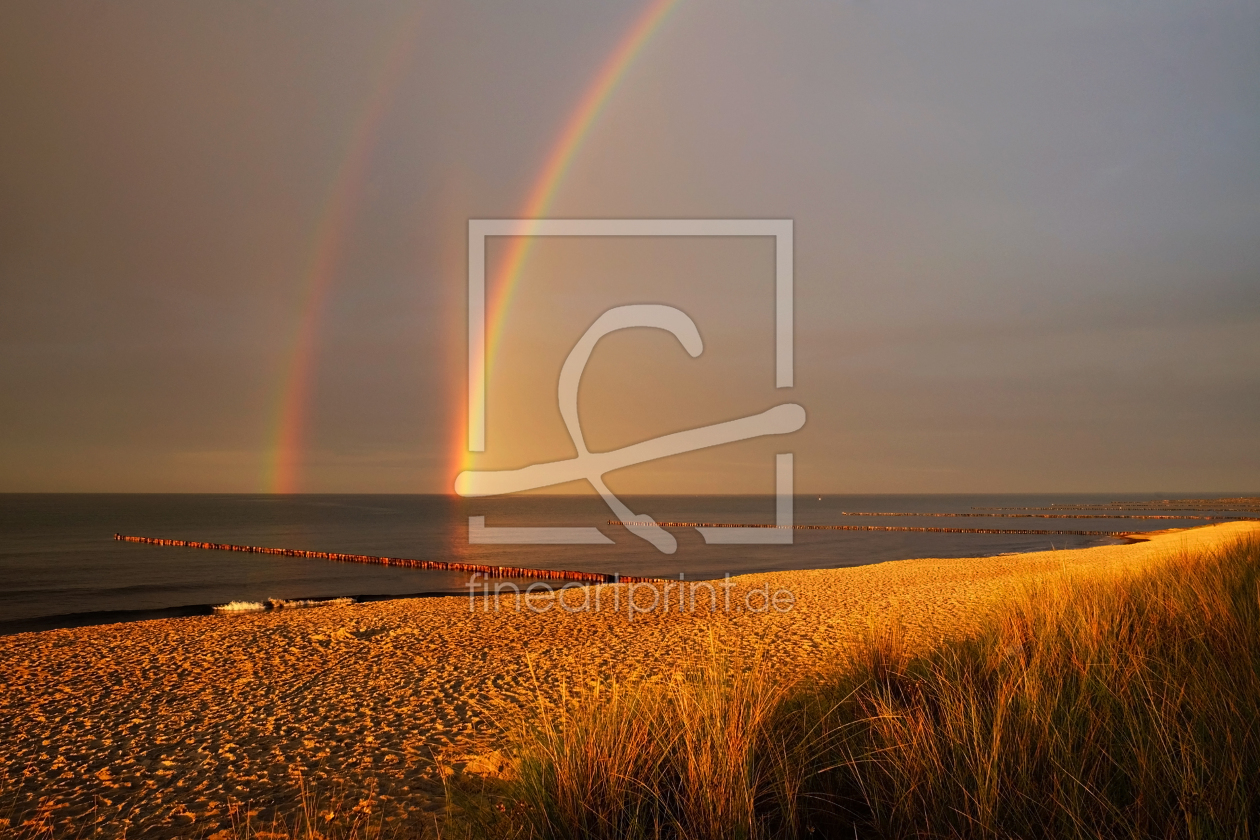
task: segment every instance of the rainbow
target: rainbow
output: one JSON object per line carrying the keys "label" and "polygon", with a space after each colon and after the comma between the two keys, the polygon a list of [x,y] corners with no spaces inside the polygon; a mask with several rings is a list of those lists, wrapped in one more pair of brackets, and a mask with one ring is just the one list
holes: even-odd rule
{"label": "rainbow", "polygon": [[[518,235],[513,236],[499,270],[488,287],[486,338],[483,363],[487,376],[501,339],[505,318],[534,238],[530,235],[532,222],[545,216],[572,163],[594,124],[637,56],[680,0],[650,0],[605,61],[564,124],[563,128],[552,147],[520,213],[521,223]],[[464,416],[457,426],[456,439],[451,448],[454,455],[448,486],[459,472],[471,468],[473,456],[467,449],[465,436],[469,418]]]}
{"label": "rainbow", "polygon": [[[393,38],[347,144],[346,152],[331,180],[312,237],[299,312],[269,433],[269,454],[262,481],[264,492],[293,493],[299,489],[319,328],[381,124],[419,40],[421,11],[418,6]],[[609,55],[569,116],[527,198],[521,216],[527,220],[544,216],[590,129],[639,52],[680,0],[651,0]],[[511,296],[529,252],[532,237],[516,236],[490,288],[494,296],[488,303],[487,360],[493,360]],[[463,434],[468,424],[459,423],[450,478],[466,467]]]}
{"label": "rainbow", "polygon": [[263,492],[294,493],[299,488],[301,463],[307,431],[308,407],[316,355],[319,327],[381,125],[419,41],[422,8],[417,6],[390,38],[366,100],[356,120],[343,157],[330,182],[312,236],[297,323],[283,368],[282,386],[272,414],[269,455],[262,480]]}

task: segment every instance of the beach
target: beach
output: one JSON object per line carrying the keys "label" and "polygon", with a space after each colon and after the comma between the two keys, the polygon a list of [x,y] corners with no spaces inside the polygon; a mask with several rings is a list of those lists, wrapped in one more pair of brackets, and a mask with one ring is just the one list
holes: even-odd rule
{"label": "beach", "polygon": [[748,575],[717,582],[601,585],[526,596],[457,596],[84,627],[0,637],[0,814],[18,822],[42,820],[60,836],[99,827],[104,837],[231,836],[232,825],[265,823],[298,810],[303,789],[349,810],[378,814],[388,826],[423,828],[445,807],[443,773],[493,771],[501,720],[521,709],[599,680],[667,677],[713,647],[739,659],[763,656],[789,680],[828,667],[874,628],[899,625],[912,649],[971,631],[1004,597],[1048,576],[1117,574],[1260,531],[1260,522],[1234,522],[1160,534],[1136,544],[965,559],[915,559],[846,568]]}

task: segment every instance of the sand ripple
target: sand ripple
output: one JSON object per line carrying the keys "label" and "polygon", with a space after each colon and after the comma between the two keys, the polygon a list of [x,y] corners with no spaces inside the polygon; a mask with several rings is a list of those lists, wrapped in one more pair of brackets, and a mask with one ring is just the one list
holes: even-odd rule
{"label": "sand ripple", "polygon": [[[443,807],[440,761],[450,768],[491,772],[497,709],[555,695],[561,684],[578,685],[586,675],[655,675],[668,673],[713,642],[742,656],[767,655],[789,676],[827,665],[873,625],[897,620],[913,645],[924,645],[969,629],[1012,588],[1065,569],[1101,573],[1260,530],[1256,523],[1237,522],[1170,534],[1137,545],[962,560],[912,560],[854,568],[747,576],[734,579],[731,612],[710,613],[702,596],[694,613],[656,612],[634,616],[607,608],[616,587],[601,586],[601,612],[515,611],[509,599],[495,612],[460,596],[230,616],[171,619],[0,637],[0,817],[14,825],[41,818],[61,835],[100,826],[102,837],[210,836],[250,813],[254,825],[297,808],[297,778],[350,809],[373,810],[398,826],[432,824],[431,813]],[[790,589],[796,602],[788,612],[750,612],[739,605],[751,589]],[[574,590],[565,594],[571,607],[591,593]]]}

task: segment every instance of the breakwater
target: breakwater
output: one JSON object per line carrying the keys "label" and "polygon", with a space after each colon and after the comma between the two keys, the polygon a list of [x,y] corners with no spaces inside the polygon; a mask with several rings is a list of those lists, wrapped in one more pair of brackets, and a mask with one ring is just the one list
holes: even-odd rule
{"label": "breakwater", "polygon": [[[958,528],[915,526],[835,525],[794,525],[682,522],[658,522],[660,527],[727,528],[754,528],[808,530],[867,531],[916,532],[981,534],[1042,535],[1103,536],[1122,538],[1130,538],[1132,532],[1087,530],[1000,529],[986,528]],[[609,520],[610,525],[631,525],[632,523]]]}
{"label": "breakwater", "polygon": [[[1212,511],[1217,512],[1223,511],[1247,513],[1260,513],[1260,497],[1235,497],[1215,499],[1188,499],[1133,502],[1088,503],[1078,504],[1052,504],[1041,507],[972,507],[976,510],[1110,510],[1116,511],[1133,510],[1187,511],[1192,512]],[[1239,517],[1246,520],[1252,517]]]}
{"label": "breakwater", "polygon": [[1201,520],[1230,521],[1245,520],[1249,517],[1157,514],[1075,514],[1053,513],[971,513],[967,512],[945,513],[903,512],[854,512],[840,511],[839,516],[872,516],[920,517],[989,518],[1089,519],[1133,519],[1156,520]]}
{"label": "breakwater", "polygon": [[360,563],[412,569],[476,573],[488,578],[511,578],[572,581],[591,583],[651,582],[659,579],[655,578],[565,570],[556,570],[501,566],[442,561],[434,561],[352,554],[204,542],[124,535],[115,533],[114,540],[153,545],[228,551],[329,560],[336,562]]}

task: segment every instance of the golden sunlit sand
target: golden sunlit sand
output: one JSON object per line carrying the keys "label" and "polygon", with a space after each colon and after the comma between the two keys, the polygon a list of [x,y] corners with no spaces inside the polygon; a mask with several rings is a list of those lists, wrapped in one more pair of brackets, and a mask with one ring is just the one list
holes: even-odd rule
{"label": "golden sunlit sand", "polygon": [[[494,715],[598,674],[625,677],[667,674],[712,643],[743,657],[761,653],[788,678],[829,666],[873,626],[900,623],[912,648],[970,631],[1001,598],[1049,574],[1113,574],[1260,531],[1260,522],[1235,522],[1161,534],[1138,544],[982,558],[909,560],[852,568],[742,576],[715,590],[716,613],[704,589],[679,612],[677,583],[670,583],[670,609],[627,615],[627,585],[569,590],[562,605],[549,595],[517,610],[510,595],[498,604],[453,597],[154,621],[23,634],[0,638],[0,743],[1,815],[44,820],[62,832],[102,823],[105,836],[210,836],[251,812],[254,825],[297,811],[299,783],[350,810],[381,814],[389,824],[424,826],[445,805],[439,763],[458,772],[489,772],[497,736]],[[643,608],[665,593],[640,583],[636,603]],[[766,597],[780,591],[780,609],[762,609]]]}

